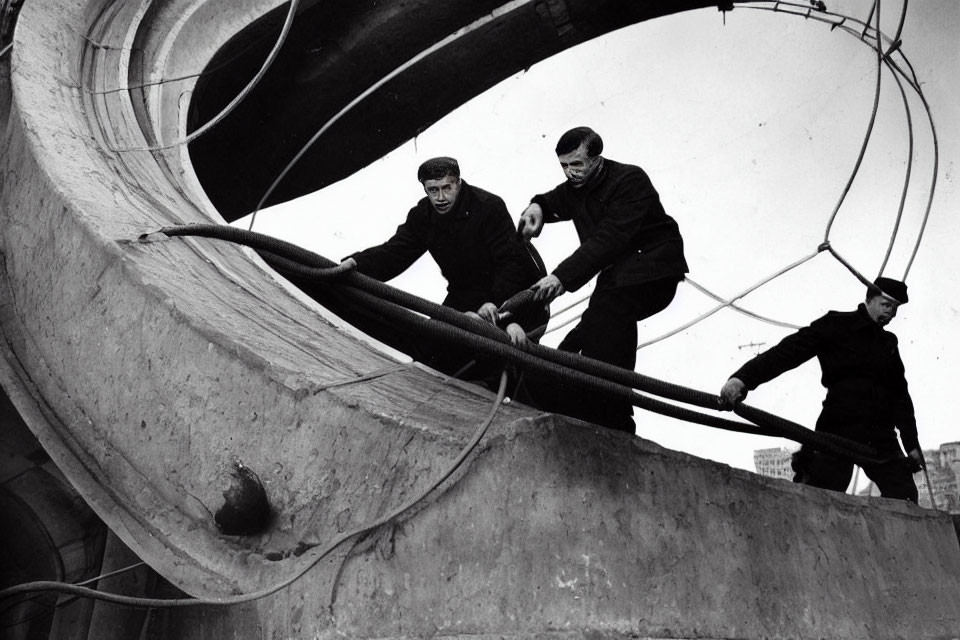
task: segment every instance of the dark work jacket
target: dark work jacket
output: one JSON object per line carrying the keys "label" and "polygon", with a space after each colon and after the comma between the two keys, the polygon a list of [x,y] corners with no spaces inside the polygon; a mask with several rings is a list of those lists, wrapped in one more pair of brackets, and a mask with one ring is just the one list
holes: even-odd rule
{"label": "dark work jacket", "polygon": [[856,311],[844,312],[831,311],[808,326],[785,338],[775,346],[749,361],[731,377],[738,378],[751,390],[816,356],[820,362],[823,386],[828,390],[817,430],[827,430],[866,443],[895,438],[894,427],[899,429],[904,448],[908,451],[919,447],[914,409],[908,390],[896,337],[871,319],[862,303]]}
{"label": "dark work jacket", "polygon": [[[540,278],[538,267],[519,239],[505,204],[501,198],[482,189],[469,185],[464,180],[454,207],[445,214],[438,214],[426,196],[410,210],[404,223],[399,226],[394,236],[382,244],[353,254],[359,272],[382,281],[387,281],[401,274],[426,252],[430,253],[448,282],[447,297],[442,304],[461,311],[476,311],[485,301],[499,305],[514,294],[529,287]],[[542,306],[533,305],[513,319],[528,331],[546,322],[548,314]]]}
{"label": "dark work jacket", "polygon": [[597,290],[640,284],[664,278],[682,280],[688,269],[683,250],[683,242],[677,223],[664,211],[657,192],[645,172],[637,166],[624,164],[605,158],[601,169],[580,188],[575,190],[567,181],[547,193],[535,196],[532,201],[542,206],[545,223],[569,220],[574,222],[581,244],[577,250],[559,264],[553,272],[567,291],[576,291],[598,273]]}

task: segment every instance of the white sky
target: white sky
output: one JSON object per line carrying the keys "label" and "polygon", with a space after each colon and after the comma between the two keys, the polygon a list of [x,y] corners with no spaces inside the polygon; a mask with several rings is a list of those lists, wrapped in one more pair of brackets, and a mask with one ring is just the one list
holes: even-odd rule
{"label": "white sky", "polygon": [[[516,221],[531,196],[553,187],[563,178],[552,149],[559,135],[572,126],[590,125],[604,137],[606,157],[642,166],[652,178],[668,213],[680,223],[693,280],[724,297],[732,296],[816,250],[856,160],[874,101],[876,53],[852,36],[813,20],[739,7],[725,17],[716,8],[686,13],[636,25],[563,53],[497,85],[368,168],[324,190],[258,214],[255,230],[293,241],[332,259],[386,240],[423,193],[414,176],[420,161],[439,154],[457,157],[465,180],[502,196]],[[960,3],[949,0],[911,2],[902,38],[932,110],[940,141],[940,169],[935,200],[921,250],[907,278],[911,299],[889,328],[898,335],[918,416],[920,439],[926,449],[960,438],[952,374],[960,362],[957,285],[959,260],[953,246],[960,238],[955,216],[960,206],[957,172],[960,106]],[[871,279],[878,274],[895,221],[906,165],[908,142],[905,112],[892,75],[884,71],[878,118],[864,163],[830,233],[833,248]],[[774,344],[790,331],[725,309],[685,331],[639,351],[637,371],[715,394],[729,375],[757,351],[748,343]],[[826,252],[740,301],[752,311],[801,326],[832,309],[851,310],[863,299],[863,286]],[[637,434],[671,448],[753,471],[754,449],[794,445],[790,441],[744,435],[688,424],[638,410]],[[930,129],[920,103],[908,88],[915,131],[913,176],[898,240],[884,275],[902,279],[926,205],[933,168]],[[824,394],[815,360],[752,392],[747,403],[813,427]],[[670,308],[640,325],[641,342],[662,335],[714,307],[716,303],[684,283]],[[440,302],[446,285],[428,256],[391,284]],[[550,270],[578,245],[572,224],[549,225],[535,244]],[[827,1],[828,10],[866,20],[871,3],[863,0]],[[883,31],[892,36],[903,4],[882,2]],[[583,290],[556,300],[555,311],[582,294]],[[543,342],[554,347],[566,329],[548,335]]]}

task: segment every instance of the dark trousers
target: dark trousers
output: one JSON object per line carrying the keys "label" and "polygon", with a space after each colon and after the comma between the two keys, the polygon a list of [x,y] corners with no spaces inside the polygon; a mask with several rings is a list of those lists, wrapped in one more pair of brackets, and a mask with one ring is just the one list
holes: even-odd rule
{"label": "dark trousers", "polygon": [[[918,493],[909,461],[904,455],[890,427],[891,433],[881,437],[856,439],[877,450],[879,459],[886,461],[881,464],[863,465],[863,470],[866,476],[876,484],[882,497],[907,500],[917,503]],[[803,447],[793,458],[794,482],[836,491],[845,492],[852,478],[854,464],[849,459]],[[817,430],[849,436],[839,423],[842,419],[825,412],[818,419]]]}
{"label": "dark trousers", "polygon": [[[576,353],[634,371],[638,336],[637,323],[665,309],[674,298],[678,284],[677,279],[662,279],[653,282],[612,289],[595,291],[580,321],[561,342],[557,349]],[[636,433],[633,418],[633,405],[629,401],[586,390],[566,388],[559,384],[553,395],[555,408],[545,407],[555,411],[627,433]]]}

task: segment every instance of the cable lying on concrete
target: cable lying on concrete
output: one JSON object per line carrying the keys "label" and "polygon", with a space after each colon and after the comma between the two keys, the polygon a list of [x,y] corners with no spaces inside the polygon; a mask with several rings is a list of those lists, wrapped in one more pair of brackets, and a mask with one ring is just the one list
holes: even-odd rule
{"label": "cable lying on concrete", "polygon": [[[506,370],[501,372],[499,388],[489,413],[457,456],[447,467],[444,472],[411,499],[377,520],[341,534],[335,538],[304,566],[291,576],[276,585],[245,594],[220,598],[175,598],[171,599],[136,597],[104,592],[77,584],[52,581],[39,581],[22,584],[0,590],[0,602],[18,595],[41,592],[53,592],[98,600],[126,606],[141,608],[169,608],[203,606],[228,606],[247,603],[269,596],[287,587],[302,577],[344,542],[369,533],[395,520],[422,501],[442,485],[463,463],[474,450],[488,430],[505,398],[508,375]],[[296,555],[303,555],[317,546],[303,544]]]}
{"label": "cable lying on concrete", "polygon": [[[818,433],[790,421],[746,405],[738,405],[737,414],[754,423],[747,424],[697,412],[647,397],[633,391],[638,389],[661,397],[712,410],[718,409],[720,401],[718,396],[660,380],[573,353],[556,350],[531,342],[523,350],[512,346],[504,332],[485,322],[394,288],[356,272],[334,272],[335,263],[302,247],[262,234],[224,225],[197,224],[163,228],[158,232],[168,236],[197,236],[234,242],[256,249],[266,262],[283,273],[319,281],[327,280],[359,304],[374,308],[376,312],[410,329],[421,331],[449,344],[463,346],[534,372],[570,382],[592,391],[627,400],[640,408],[685,421],[735,431],[786,438],[823,450],[848,457],[858,464],[877,464],[882,462],[873,449],[831,434]],[[530,292],[521,292],[501,307],[505,312],[533,298]]]}

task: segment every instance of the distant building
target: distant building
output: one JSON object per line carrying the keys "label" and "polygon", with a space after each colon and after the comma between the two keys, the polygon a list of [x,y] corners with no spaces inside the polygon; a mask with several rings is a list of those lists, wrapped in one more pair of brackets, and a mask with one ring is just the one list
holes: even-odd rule
{"label": "distant building", "polygon": [[758,474],[770,477],[792,480],[794,473],[791,467],[791,461],[794,451],[787,448],[769,448],[754,451],[754,462],[756,471]]}
{"label": "distant building", "polygon": [[[924,456],[927,463],[927,474],[919,472],[913,476],[917,485],[919,494],[919,505],[926,508],[931,508],[930,492],[927,487],[927,476],[928,474],[936,508],[954,514],[960,514],[960,442],[943,443],[937,450],[924,450]],[[879,492],[871,481],[866,489],[860,491],[859,495],[879,496]]]}
{"label": "distant building", "polygon": [[[960,514],[960,442],[943,443],[937,450],[930,450],[924,451],[924,456],[927,462],[927,473],[937,509],[943,510],[953,514]],[[926,476],[922,472],[915,475],[915,479],[919,492],[919,505],[930,508],[930,492],[927,488]]]}
{"label": "distant building", "polygon": [[[926,475],[921,471],[913,476],[919,490],[919,505],[926,508],[931,508],[930,493],[927,488],[926,476],[929,475],[930,483],[937,509],[954,514],[960,514],[960,441],[941,444],[937,449],[923,451],[928,466]],[[791,461],[794,451],[787,448],[769,448],[754,451],[754,461],[755,469],[758,474],[770,477],[792,480],[794,473],[791,467]],[[880,496],[875,484],[870,481],[866,487],[857,493],[862,496]],[[858,469],[856,477],[860,478]]]}

